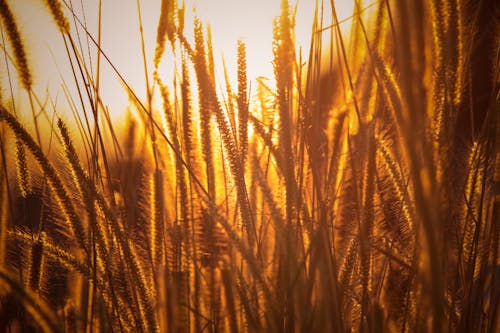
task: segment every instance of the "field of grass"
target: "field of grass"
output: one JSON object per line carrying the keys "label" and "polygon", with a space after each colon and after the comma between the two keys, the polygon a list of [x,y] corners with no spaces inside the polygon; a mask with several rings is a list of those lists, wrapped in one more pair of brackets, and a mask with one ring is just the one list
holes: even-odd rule
{"label": "field of grass", "polygon": [[[216,69],[225,79],[216,76],[211,34],[206,22],[185,20],[191,9],[174,0],[161,0],[154,58],[148,60],[142,45],[146,98],[142,98],[108,57],[99,37],[91,34],[69,0],[40,0],[63,40],[77,94],[54,96],[35,93],[29,49],[12,8],[13,0],[0,0],[1,53],[0,57],[0,332],[500,332],[500,46],[500,3],[493,0],[378,0],[369,4],[355,0],[349,35],[341,31],[333,0],[318,2],[308,49],[296,48],[294,25],[301,12],[295,10],[295,1],[280,0],[282,13],[273,22],[273,78],[251,82],[247,76],[247,47],[243,41],[237,42],[237,78],[230,78],[226,67]],[[110,66],[130,101],[130,112],[119,120],[110,115],[101,85],[100,66]],[[58,110],[56,99],[67,99],[70,110]],[[166,76],[159,64],[169,63],[175,70]],[[98,53],[91,63],[85,54],[91,49]]]}

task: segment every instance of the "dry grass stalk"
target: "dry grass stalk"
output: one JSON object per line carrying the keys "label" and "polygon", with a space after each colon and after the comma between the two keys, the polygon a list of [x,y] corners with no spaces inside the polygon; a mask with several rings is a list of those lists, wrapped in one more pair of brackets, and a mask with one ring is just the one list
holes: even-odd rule
{"label": "dry grass stalk", "polygon": [[16,167],[17,181],[19,186],[19,190],[22,197],[26,198],[31,191],[30,182],[30,178],[28,165],[24,147],[22,142],[16,139]]}
{"label": "dry grass stalk", "polygon": [[55,169],[27,131],[18,121],[15,117],[8,112],[3,106],[0,106],[0,120],[4,121],[11,129],[14,133],[17,139],[23,142],[26,147],[33,155],[39,164],[56,196],[61,207],[67,223],[71,228],[81,249],[85,251],[87,250],[87,242],[84,227],[76,212],[69,195],[58,175]]}
{"label": "dry grass stalk", "polygon": [[14,53],[14,58],[16,63],[16,67],[20,76],[20,80],[27,91],[31,90],[32,81],[32,77],[23,41],[19,32],[19,29],[12,11],[6,0],[0,0],[0,15],[3,24],[7,32],[8,38]]}
{"label": "dry grass stalk", "polygon": [[248,115],[249,109],[247,93],[247,77],[246,70],[247,72],[246,59],[246,47],[244,43],[240,40],[238,43],[238,50],[237,54],[238,62],[238,97],[237,101],[238,105],[238,132],[239,138],[238,142],[241,156],[244,163],[247,153],[248,147]]}
{"label": "dry grass stalk", "polygon": [[177,4],[175,0],[162,0],[161,4],[160,15],[157,30],[157,37],[154,61],[155,70],[157,70],[159,64],[162,56],[165,50],[166,36],[168,38],[173,48],[174,47],[175,37],[175,15]]}
{"label": "dry grass stalk", "polygon": [[63,8],[59,0],[45,0],[45,2],[52,15],[52,16],[58,27],[61,33],[65,34],[69,34],[70,30],[70,27],[69,22],[63,11]]}

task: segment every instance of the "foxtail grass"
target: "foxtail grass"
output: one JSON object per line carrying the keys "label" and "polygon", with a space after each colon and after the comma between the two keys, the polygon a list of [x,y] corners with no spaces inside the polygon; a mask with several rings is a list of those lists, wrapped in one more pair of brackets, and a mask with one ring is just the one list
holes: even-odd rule
{"label": "foxtail grass", "polygon": [[[47,331],[304,332],[332,331],[445,332],[498,331],[499,296],[498,157],[499,124],[498,115],[498,26],[493,13],[499,9],[494,1],[376,1],[370,5],[356,0],[351,17],[338,18],[334,0],[316,2],[309,49],[296,47],[295,26],[303,15],[286,0],[280,0],[281,12],[272,25],[273,84],[259,76],[254,93],[249,43],[236,40],[235,79],[223,59],[223,85],[219,85],[217,36],[208,23],[197,19],[189,26],[190,5],[168,0],[158,2],[159,18],[153,42],[152,68],[148,68],[146,25],[137,2],[145,91],[144,98],[107,55],[99,16],[98,37],[71,2],[45,0],[46,11],[61,33],[78,96],[71,96],[70,82],[62,85],[78,127],[75,131],[50,92],[40,97],[31,74],[30,52],[9,2],[0,0],[0,20],[6,34],[5,61],[16,66],[23,97],[29,98],[38,142],[30,134],[12,84],[10,98],[3,93],[0,109],[1,162],[0,191],[0,315],[7,330],[32,327]],[[115,73],[135,109],[121,133],[106,106],[102,74],[105,61]],[[172,78],[164,68],[173,68]],[[51,101],[51,111],[43,101]]]}

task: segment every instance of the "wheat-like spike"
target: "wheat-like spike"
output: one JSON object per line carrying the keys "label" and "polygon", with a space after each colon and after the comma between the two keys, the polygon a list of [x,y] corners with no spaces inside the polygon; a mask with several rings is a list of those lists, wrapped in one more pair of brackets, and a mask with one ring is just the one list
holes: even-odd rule
{"label": "wheat-like spike", "polygon": [[344,129],[346,125],[347,113],[342,113],[337,118],[334,126],[331,140],[332,142],[331,154],[328,166],[328,174],[325,182],[328,184],[328,194],[331,200],[335,200],[335,198],[342,179],[342,171],[347,161],[347,154],[345,153],[348,148],[347,141],[345,138],[345,133]]}
{"label": "wheat-like spike", "polygon": [[62,119],[58,119],[57,125],[60,131],[63,145],[68,163],[71,165],[75,184],[80,192],[82,199],[86,202],[90,202],[92,201],[86,187],[88,184],[85,183],[88,177],[84,172],[82,168],[75,148],[70,137],[69,132],[67,128]]}
{"label": "wheat-like spike", "polygon": [[447,0],[442,3],[447,19],[446,22],[446,37],[445,41],[446,51],[446,65],[447,69],[446,74],[447,75],[446,82],[449,85],[448,100],[447,104],[454,107],[459,105],[461,98],[461,93],[463,89],[462,80],[463,82],[463,67],[461,64],[463,56],[464,43],[463,38],[463,26],[460,9],[460,1],[454,0]]}
{"label": "wheat-like spike", "polygon": [[245,163],[248,146],[248,115],[249,109],[247,93],[247,76],[246,53],[246,46],[243,41],[239,40],[238,43],[237,55],[238,71],[238,97],[237,101],[238,107],[238,132],[239,140],[238,142],[243,165]]}
{"label": "wheat-like spike", "polygon": [[[182,108],[182,141],[184,145],[184,154],[189,167],[199,174],[199,167],[196,145],[195,146],[196,131],[194,125],[194,118],[191,105],[191,86],[188,65],[188,56],[184,51],[182,54],[182,79],[181,86]],[[190,179],[185,184],[189,184],[190,198],[190,205],[185,223],[185,233],[186,237],[185,248],[185,266],[188,276],[187,286],[188,290],[186,294],[185,303],[190,304],[189,300],[190,294],[189,290],[191,283],[190,273],[191,271],[191,263],[196,264],[197,260],[195,239],[194,206],[195,196],[192,190]],[[194,299],[193,304],[195,311],[199,311],[200,307],[199,302],[199,293],[200,285],[199,270],[194,270],[192,282],[194,289],[193,297]],[[179,12],[179,29],[183,29],[184,23],[184,5],[181,12]],[[195,316],[194,323],[195,330],[201,330],[200,316]],[[188,327],[190,324],[190,316],[188,312],[187,316],[188,320]],[[183,45],[187,45],[185,41]],[[189,47],[187,52],[189,55]]]}
{"label": "wheat-like spike", "polygon": [[37,242],[42,241],[43,251],[44,255],[50,259],[61,264],[69,270],[78,272],[88,279],[93,280],[101,294],[109,310],[116,308],[124,324],[132,323],[131,315],[128,310],[128,306],[126,306],[122,299],[118,298],[115,303],[111,301],[110,290],[105,281],[101,277],[105,269],[102,264],[102,260],[98,259],[96,268],[99,273],[94,276],[92,273],[92,268],[78,260],[75,256],[63,249],[53,244],[45,237],[34,240],[31,234],[29,234],[19,231],[9,231],[9,237],[29,246],[34,246]]}
{"label": "wheat-like spike", "polygon": [[43,332],[51,333],[56,332],[63,332],[62,326],[57,316],[46,303],[30,291],[22,287],[17,280],[2,268],[0,268],[0,285],[12,291],[15,296],[30,314],[35,319],[37,324]]}
{"label": "wheat-like spike", "polygon": [[227,111],[227,116],[228,116],[231,127],[232,133],[235,135],[237,132],[237,128],[235,108],[234,102],[235,96],[233,92],[229,78],[229,75],[227,71],[227,67],[224,58],[222,60],[223,71],[224,75],[224,79],[226,87],[227,101],[224,101],[226,105]]}
{"label": "wheat-like spike", "polygon": [[[43,247],[43,255],[50,259],[61,264],[69,270],[78,272],[84,276],[87,280],[92,280],[102,296],[110,313],[115,309],[124,324],[132,323],[131,317],[128,308],[120,298],[116,298],[113,294],[113,287],[103,277],[105,273],[108,274],[111,267],[111,261],[107,257],[102,255],[99,246],[97,248],[99,255],[96,259],[95,274],[92,273],[94,269],[86,264],[82,263],[70,253],[53,244],[44,237],[34,240],[32,235],[18,231],[10,231],[9,236],[16,240],[33,248],[39,245]],[[101,256],[108,259],[105,264],[101,259]]]}
{"label": "wheat-like spike", "polygon": [[210,93],[208,89],[209,85],[209,80],[202,26],[200,20],[195,20],[195,42],[196,52],[194,56],[194,65],[198,68],[197,72],[206,73],[206,76],[199,76],[198,80],[200,123],[200,128],[202,148],[203,155],[206,167],[208,193],[213,200],[215,200],[215,175],[213,161],[212,133],[211,116],[213,111],[210,102]]}
{"label": "wheat-like spike", "polygon": [[13,132],[18,140],[22,141],[25,146],[33,155],[43,171],[48,182],[57,198],[66,221],[71,228],[81,249],[85,251],[88,251],[85,228],[78,216],[68,193],[56,171],[43,152],[31,136],[15,117],[11,114],[2,106],[0,106],[0,121],[6,122]]}
{"label": "wheat-like spike", "polygon": [[45,2],[49,9],[53,17],[53,18],[57,25],[61,33],[65,34],[69,34],[70,30],[70,27],[69,22],[63,11],[61,3],[57,0],[45,0]]}
{"label": "wheat-like spike", "polygon": [[24,45],[14,16],[6,0],[0,0],[0,17],[6,29],[9,41],[12,48],[17,69],[21,82],[26,90],[30,91],[32,83],[32,77],[29,64],[28,63]]}
{"label": "wheat-like spike", "polygon": [[[180,156],[176,156],[175,160],[176,174],[176,181],[179,192],[180,219],[182,224],[182,227],[180,243],[181,248],[180,253],[188,254],[186,252],[189,247],[188,242],[189,238],[185,236],[189,235],[189,203],[187,182],[185,170]],[[177,151],[181,151],[181,147],[174,114],[169,99],[168,88],[159,81],[160,90],[162,95],[164,108],[168,129],[171,135],[174,147]],[[186,266],[181,261],[178,266],[180,267]]]}
{"label": "wheat-like spike", "polygon": [[464,13],[466,5],[466,0],[456,0],[456,6],[455,10],[456,20],[456,36],[457,40],[456,42],[457,46],[456,63],[456,80],[454,96],[454,102],[456,106],[460,105],[464,97],[463,94],[465,89],[466,71],[466,32],[467,30],[464,17]]}
{"label": "wheat-like spike", "polygon": [[273,61],[276,84],[278,108],[279,112],[279,149],[283,155],[283,172],[285,188],[286,220],[287,228],[285,234],[285,241],[279,246],[284,249],[279,251],[278,263],[278,278],[280,282],[280,289],[277,296],[279,307],[285,308],[289,311],[280,311],[277,318],[280,326],[286,330],[294,330],[295,307],[292,293],[284,287],[289,285],[292,272],[295,268],[294,262],[288,258],[294,258],[294,254],[290,253],[293,232],[292,231],[293,224],[298,216],[298,189],[295,178],[295,158],[292,143],[294,134],[293,127],[294,120],[293,115],[293,97],[294,83],[293,79],[295,56],[289,5],[288,0],[281,0],[281,13],[278,19],[274,22],[273,31]]}
{"label": "wheat-like spike", "polygon": [[[195,51],[192,46],[186,38],[186,36],[178,30],[177,31],[177,37],[179,41],[182,46],[184,51],[186,51],[187,55],[189,55],[189,57],[194,57],[196,56]],[[194,31],[196,32],[196,25],[201,25],[201,23],[199,19],[195,17],[195,23],[194,27],[195,27]],[[196,33],[195,35],[195,49],[196,47]]]}
{"label": "wheat-like spike", "polygon": [[182,79],[181,84],[182,106],[182,124],[183,134],[184,148],[186,152],[186,157],[190,157],[189,153],[193,146],[192,140],[194,136],[192,127],[193,117],[191,109],[191,85],[189,77],[189,72],[187,60],[184,55],[182,58]]}
{"label": "wheat-like spike", "polygon": [[[157,331],[158,327],[151,297],[142,267],[139,264],[137,256],[126,239],[122,228],[118,223],[115,216],[109,208],[104,199],[85,174],[80,164],[74,148],[72,144],[66,127],[63,122],[59,119],[58,124],[65,147],[66,154],[79,185],[83,189],[94,199],[106,218],[111,222],[111,226],[124,252],[124,255],[131,267],[132,275],[138,286],[142,306],[146,312],[146,325],[147,331]],[[108,257],[108,247],[106,242],[105,229],[101,223],[98,220],[95,226],[98,248],[102,253],[104,262],[106,265],[103,269],[104,272],[111,267],[111,258]]]}
{"label": "wheat-like spike", "polygon": [[430,4],[430,10],[432,18],[432,34],[433,38],[434,62],[434,70],[437,77],[434,83],[437,84],[439,89],[434,89],[435,93],[441,94],[444,82],[445,76],[445,65],[444,60],[446,49],[446,38],[445,40],[446,28],[445,15],[443,11],[443,5],[441,1],[433,0]]}
{"label": "wheat-like spike", "polygon": [[145,312],[145,327],[147,332],[158,332],[159,329],[155,311],[154,303],[152,298],[152,294],[143,269],[139,262],[139,258],[127,238],[126,233],[122,226],[118,222],[117,217],[107,204],[102,194],[98,192],[94,186],[90,186],[92,193],[96,200],[97,205],[104,215],[106,220],[110,223],[111,229],[115,236],[123,252],[123,256],[127,263],[134,283],[137,287],[138,292],[141,305]]}
{"label": "wheat-like spike", "polygon": [[211,28],[209,24],[207,26],[207,37],[206,41],[207,49],[207,67],[210,79],[213,84],[216,82],[215,79],[215,64],[213,51],[212,36]]}
{"label": "wheat-like spike", "polygon": [[185,155],[186,159],[191,166],[194,161],[193,155],[194,142],[193,144],[194,135],[193,120],[193,116],[191,106],[191,90],[189,73],[187,60],[185,56],[183,56],[182,61],[182,78],[181,85],[182,107],[182,130],[183,140]]}
{"label": "wheat-like spike", "polygon": [[156,44],[154,60],[154,66],[156,70],[160,62],[162,56],[165,50],[166,37],[168,37],[173,49],[175,42],[175,16],[176,0],[162,0],[161,4],[160,15],[157,29]]}
{"label": "wheat-like spike", "polygon": [[[110,260],[103,256],[97,256],[96,265],[95,269],[98,273],[94,282],[97,288],[100,292],[107,307],[109,312],[113,315],[117,315],[118,325],[128,331],[135,329],[137,330],[142,326],[138,317],[138,309],[137,300],[130,295],[133,291],[128,288],[125,284],[125,271],[122,260],[116,265],[112,265]],[[101,278],[102,275],[106,279]]]}
{"label": "wheat-like spike", "polygon": [[38,235],[36,240],[32,243],[31,247],[30,260],[28,270],[28,285],[31,290],[36,291],[41,291],[41,283],[43,278],[45,262],[44,244],[46,241],[46,236],[44,232],[43,232]]}
{"label": "wheat-like spike", "polygon": [[383,161],[387,168],[385,169],[389,175],[393,186],[396,192],[397,196],[401,201],[402,205],[402,210],[403,216],[408,224],[409,230],[415,231],[414,224],[415,216],[408,192],[405,187],[404,179],[403,178],[395,160],[391,153],[386,141],[380,138],[377,141],[377,151],[381,156]]}
{"label": "wheat-like spike", "polygon": [[[4,265],[6,258],[6,240],[8,228],[8,210],[9,200],[7,190],[8,192],[6,181],[4,177],[1,177],[0,182],[0,267],[4,267]],[[0,170],[4,173],[3,167]],[[4,144],[1,141],[0,145]],[[1,146],[0,149],[4,149]]]}
{"label": "wheat-like spike", "polygon": [[60,131],[64,148],[66,158],[70,166],[74,181],[83,200],[89,219],[89,223],[94,233],[96,244],[96,261],[97,267],[95,267],[96,286],[100,289],[106,304],[108,305],[108,309],[118,308],[119,318],[129,318],[130,316],[123,310],[119,307],[119,300],[115,296],[113,287],[108,288],[100,276],[107,276],[110,280],[111,276],[112,261],[109,254],[107,238],[104,224],[101,219],[97,219],[97,211],[95,203],[96,196],[94,194],[96,191],[93,183],[82,169],[79,159],[70,137],[68,129],[61,119],[58,119],[57,125]]}
{"label": "wheat-like spike", "polygon": [[161,170],[155,170],[151,184],[151,207],[150,244],[152,257],[155,267],[159,267],[163,259],[164,253],[163,242],[164,236],[164,201],[163,178]]}
{"label": "wheat-like spike", "polygon": [[252,166],[253,178],[261,189],[264,199],[270,210],[272,218],[272,220],[276,225],[276,230],[279,234],[284,230],[285,226],[285,222],[283,218],[282,214],[266,179],[259,165],[260,164],[256,156],[252,161]]}
{"label": "wheat-like spike", "polygon": [[[44,254],[48,256],[51,259],[62,264],[62,265],[71,270],[76,271],[88,278],[92,277],[91,276],[91,269],[88,265],[81,262],[73,255],[65,250],[57,246],[52,244],[45,236],[41,241],[43,242]],[[38,241],[33,239],[32,235],[24,232],[18,231],[9,231],[8,236],[27,245],[31,245]]]}
{"label": "wheat-like spike", "polygon": [[20,193],[23,198],[26,198],[31,191],[30,182],[30,176],[24,147],[21,141],[18,138],[16,141],[16,170],[17,180],[19,187]]}
{"label": "wheat-like spike", "polygon": [[351,67],[354,71],[361,66],[359,62],[363,60],[362,54],[365,54],[366,50],[366,45],[363,41],[363,27],[360,14],[359,16],[359,2],[356,0],[354,0],[353,13],[353,17],[357,17],[359,19],[353,19],[353,21],[349,33],[350,38],[349,45],[349,56]]}
{"label": "wheat-like spike", "polygon": [[66,126],[62,120],[58,119],[57,125],[60,131],[64,148],[66,158],[71,168],[73,175],[74,181],[79,191],[85,205],[89,218],[91,226],[94,230],[97,241],[103,254],[107,257],[107,251],[108,247],[104,225],[97,219],[94,202],[96,197],[93,194],[94,185],[84,171],[82,167]]}
{"label": "wheat-like spike", "polygon": [[128,261],[133,278],[133,285],[137,288],[140,300],[140,306],[143,313],[145,330],[148,332],[159,332],[159,328],[155,308],[155,304],[152,295],[152,291],[148,284],[146,276],[142,267],[139,262],[138,257],[133,247],[127,246],[125,254],[130,256],[127,261]]}
{"label": "wheat-like spike", "polygon": [[387,11],[385,9],[385,3],[382,1],[380,1],[377,7],[375,17],[374,27],[375,31],[373,32],[372,45],[375,47],[384,47],[386,40],[387,36],[386,31],[388,27],[387,25],[388,23]]}
{"label": "wheat-like spike", "polygon": [[[147,248],[151,263],[154,269],[160,264],[161,255],[157,256],[163,247],[161,241],[163,240],[157,236],[159,233],[157,229],[158,227],[157,223],[158,219],[158,215],[156,209],[158,205],[156,201],[156,187],[154,174],[152,177],[148,177],[149,189],[148,193],[149,197],[149,206],[148,204],[149,211],[149,215],[147,219],[147,238],[148,246]],[[160,240],[160,243],[157,241]]]}
{"label": "wheat-like spike", "polygon": [[182,7],[177,9],[178,24],[178,28],[177,30],[181,35],[184,31],[185,23],[185,4],[183,0],[182,5]]}
{"label": "wheat-like spike", "polygon": [[[237,199],[240,206],[240,213],[243,224],[250,238],[254,237],[255,231],[255,227],[252,220],[247,194],[243,167],[234,139],[230,130],[230,126],[228,120],[223,112],[217,97],[214,84],[210,79],[206,66],[205,57],[197,51],[197,55],[194,59],[195,70],[197,75],[200,89],[204,91],[204,97],[206,97],[209,108],[214,111],[219,129],[221,134],[224,147],[228,152],[230,169],[236,184],[237,194]],[[197,43],[197,49],[203,50],[201,28],[198,22],[198,27],[195,31],[195,36],[198,35]],[[211,213],[216,212],[211,209]],[[213,196],[209,197],[214,200]]]}
{"label": "wheat-like spike", "polygon": [[[94,232],[96,239],[97,246],[96,261],[98,274],[106,274],[110,279],[112,272],[111,273],[112,262],[109,254],[105,226],[100,219],[97,218],[95,200],[97,191],[93,183],[82,169],[78,156],[72,142],[67,127],[60,118],[57,123],[62,139],[66,158],[71,168],[76,185],[84,202],[89,218],[90,224]],[[131,322],[127,318],[131,317],[120,304],[120,299],[117,299],[112,288],[108,295],[108,288],[98,275],[96,275],[97,280],[96,284],[102,291],[104,299],[107,304],[109,309],[113,309],[118,307],[119,317],[125,319],[119,321]]]}
{"label": "wheat-like spike", "polygon": [[275,73],[280,122],[279,131],[279,145],[284,157],[284,173],[286,192],[285,191],[286,203],[286,215],[287,223],[290,223],[295,213],[295,190],[293,185],[295,182],[294,159],[292,147],[292,104],[293,76],[294,50],[292,36],[289,5],[287,0],[281,0],[281,14],[278,21],[275,21],[273,32],[274,73]]}
{"label": "wheat-like spike", "polygon": [[[444,5],[441,1],[433,0],[430,5],[432,21],[433,45],[433,52],[434,59],[433,64],[433,68],[435,79],[432,81],[433,85],[432,94],[433,92],[433,110],[435,110],[434,119],[434,133],[437,138],[439,148],[445,148],[448,143],[449,138],[447,136],[449,129],[446,127],[448,123],[447,118],[450,114],[446,108],[447,97],[446,90],[446,85],[452,83],[447,81],[447,51],[449,44],[446,38],[446,29],[445,14],[443,10]],[[438,157],[438,172],[441,173],[443,166],[441,166],[442,162]],[[442,153],[438,148],[437,152]]]}
{"label": "wheat-like spike", "polygon": [[[463,235],[462,244],[463,257],[466,263],[470,264],[473,259],[474,247],[474,236],[477,228],[479,228],[477,217],[479,216],[478,207],[479,196],[481,192],[481,188],[483,180],[482,177],[484,167],[481,162],[481,146],[476,140],[472,145],[467,165],[470,167],[470,171],[466,180],[464,197],[465,195],[465,201],[462,208],[463,220]],[[474,266],[470,268],[474,271]]]}
{"label": "wheat-like spike", "polygon": [[253,237],[255,233],[255,227],[252,220],[251,211],[248,200],[246,186],[244,171],[244,167],[243,165],[233,137],[230,130],[230,126],[227,119],[223,113],[214,91],[212,93],[214,100],[216,117],[219,129],[221,133],[225,149],[228,151],[230,169],[236,185],[238,203],[240,204],[240,211],[243,225],[244,225],[250,237]]}
{"label": "wheat-like spike", "polygon": [[100,208],[108,219],[110,219],[114,216],[106,203],[104,198],[98,191],[95,185],[91,184],[89,179],[82,168],[78,157],[75,149],[73,145],[67,128],[63,121],[60,118],[58,121],[58,126],[62,137],[67,159],[71,166],[75,175],[77,184],[76,185],[82,189],[86,189],[90,191],[90,195],[94,197],[98,204]]}
{"label": "wheat-like spike", "polygon": [[[137,285],[142,308],[144,309],[146,319],[145,324],[147,332],[157,332],[159,328],[158,328],[153,301],[143,269],[139,262],[139,259],[128,240],[122,226],[118,222],[116,216],[107,204],[104,198],[92,184],[87,188],[89,188],[93,197],[95,198],[97,205],[104,215],[106,219],[110,224],[112,230],[123,251],[123,255],[128,264],[133,279]],[[106,255],[104,259],[108,264],[110,263],[109,259]]]}
{"label": "wheat-like spike", "polygon": [[217,122],[224,146],[228,153],[230,169],[236,185],[238,203],[240,204],[240,211],[242,222],[248,233],[249,237],[253,237],[255,233],[255,227],[252,220],[250,207],[248,202],[243,165],[241,162],[240,155],[237,149],[235,141],[230,129],[230,125],[227,118],[223,112],[217,97],[213,83],[208,78],[208,73],[204,71],[202,66],[195,66],[196,71],[200,81],[201,81],[209,85],[205,87],[208,93],[208,97],[215,114]]}
{"label": "wheat-like spike", "polygon": [[405,120],[404,115],[401,111],[402,109],[402,97],[401,90],[400,86],[392,69],[386,64],[381,56],[377,52],[373,52],[372,57],[375,69],[382,87],[383,97],[387,104],[395,122],[397,126],[402,126]]}
{"label": "wheat-like spike", "polygon": [[367,145],[366,156],[367,160],[363,174],[362,205],[362,209],[360,225],[360,250],[362,277],[362,316],[368,318],[369,305],[372,292],[373,260],[373,256],[370,245],[373,241],[374,202],[375,200],[375,175],[374,177],[376,158],[376,151],[374,133],[373,135],[374,127],[372,123],[367,129],[366,137]]}
{"label": "wheat-like spike", "polygon": [[357,263],[358,253],[359,246],[357,237],[353,237],[349,242],[343,262],[339,271],[339,276],[338,278],[343,289],[345,297],[349,291],[349,287],[354,271],[354,269]]}

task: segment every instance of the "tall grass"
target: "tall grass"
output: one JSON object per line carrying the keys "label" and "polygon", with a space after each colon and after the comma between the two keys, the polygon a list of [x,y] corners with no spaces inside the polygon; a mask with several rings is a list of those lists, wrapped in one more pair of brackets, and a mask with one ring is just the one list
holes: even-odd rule
{"label": "tall grass", "polygon": [[[247,74],[247,47],[243,41],[237,42],[237,87],[232,87],[224,64],[225,87],[218,86],[210,27],[197,18],[192,26],[185,26],[185,8],[170,0],[161,1],[152,74],[142,49],[147,98],[142,101],[107,56],[101,43],[74,13],[71,1],[45,1],[47,15],[51,15],[64,41],[81,103],[72,124],[44,106],[34,90],[28,51],[7,0],[0,0],[3,56],[8,82],[12,83],[11,71],[17,71],[19,86],[28,96],[34,119],[22,119],[12,86],[1,87],[0,114],[0,331],[15,332],[33,331],[250,332],[495,332],[500,330],[499,187],[500,182],[499,5],[494,1],[377,1],[365,8],[356,0],[348,38],[340,28],[334,2],[317,2],[308,51],[296,50],[294,24],[299,14],[290,2],[281,0],[281,14],[274,20],[272,49],[275,87],[260,79],[253,90]],[[138,117],[128,119],[124,130],[115,129],[102,99],[99,74],[82,54],[95,46],[99,51],[98,61],[108,62],[126,91]],[[170,62],[175,69],[172,77],[163,77],[160,62]],[[159,110],[154,107],[155,96],[163,102]],[[37,138],[27,129],[32,120]]]}

